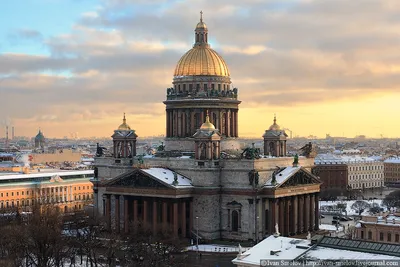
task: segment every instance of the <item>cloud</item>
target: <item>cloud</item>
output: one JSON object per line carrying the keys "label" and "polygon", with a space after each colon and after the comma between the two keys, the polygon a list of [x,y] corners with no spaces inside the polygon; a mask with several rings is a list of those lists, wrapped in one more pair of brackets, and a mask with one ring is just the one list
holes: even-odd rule
{"label": "cloud", "polygon": [[[165,88],[170,86],[175,65],[179,59],[192,45],[194,37],[193,29],[199,18],[199,11],[204,10],[204,19],[209,29],[209,38],[213,49],[223,56],[229,67],[234,87],[238,87],[242,106],[258,107],[267,104],[271,107],[307,105],[311,103],[321,103],[345,101],[352,99],[366,99],[377,94],[388,94],[398,91],[400,64],[398,52],[399,40],[398,36],[400,4],[393,0],[382,1],[364,0],[362,6],[358,1],[336,0],[325,0],[251,1],[228,0],[218,1],[156,1],[104,0],[101,7],[83,13],[69,32],[45,38],[40,33],[40,29],[20,29],[9,35],[11,40],[44,43],[49,55],[32,55],[12,53],[0,54],[0,94],[6,95],[0,99],[0,114],[12,114],[16,117],[34,121],[96,121],[114,116],[119,118],[122,110],[163,120],[164,110]],[[26,109],[16,107],[16,102]]]}

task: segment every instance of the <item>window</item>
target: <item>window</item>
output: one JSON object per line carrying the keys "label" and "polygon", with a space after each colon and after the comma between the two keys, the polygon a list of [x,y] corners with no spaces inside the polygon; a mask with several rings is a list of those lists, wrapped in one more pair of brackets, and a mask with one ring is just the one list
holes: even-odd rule
{"label": "window", "polygon": [[396,234],[395,237],[395,241],[396,243],[400,242],[399,238],[400,240],[399,234]]}
{"label": "window", "polygon": [[391,233],[387,233],[387,242],[391,242]]}
{"label": "window", "polygon": [[14,192],[13,193],[12,191],[11,196],[14,196]]}
{"label": "window", "polygon": [[19,192],[18,191],[16,195],[19,196]]}
{"label": "window", "polygon": [[384,240],[384,236],[383,232],[380,232],[380,241],[383,241]]}
{"label": "window", "polygon": [[239,215],[238,211],[234,210],[233,212],[232,210],[232,229],[231,227],[232,231],[233,231],[237,232],[239,227]]}
{"label": "window", "polygon": [[22,191],[21,194],[24,195],[24,191]]}
{"label": "window", "polygon": [[361,239],[364,239],[364,231],[361,231]]}

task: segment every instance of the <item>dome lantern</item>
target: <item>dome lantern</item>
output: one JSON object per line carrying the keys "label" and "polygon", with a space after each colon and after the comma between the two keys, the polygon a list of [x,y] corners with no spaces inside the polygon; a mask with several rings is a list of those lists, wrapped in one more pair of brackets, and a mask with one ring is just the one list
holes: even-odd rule
{"label": "dome lantern", "polygon": [[127,131],[131,130],[130,126],[126,123],[125,113],[124,112],[123,122],[118,128],[118,130],[122,130]]}

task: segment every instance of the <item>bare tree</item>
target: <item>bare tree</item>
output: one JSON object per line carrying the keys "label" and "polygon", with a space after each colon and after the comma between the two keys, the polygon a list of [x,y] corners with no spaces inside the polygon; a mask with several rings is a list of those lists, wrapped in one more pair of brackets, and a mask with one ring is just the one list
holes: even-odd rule
{"label": "bare tree", "polygon": [[368,202],[360,200],[358,200],[354,202],[351,207],[352,209],[357,211],[359,216],[360,214],[361,216],[361,213],[366,209],[370,207],[370,204]]}
{"label": "bare tree", "polygon": [[400,208],[400,190],[396,190],[387,195],[384,199],[382,203],[385,206],[390,210],[392,208]]}

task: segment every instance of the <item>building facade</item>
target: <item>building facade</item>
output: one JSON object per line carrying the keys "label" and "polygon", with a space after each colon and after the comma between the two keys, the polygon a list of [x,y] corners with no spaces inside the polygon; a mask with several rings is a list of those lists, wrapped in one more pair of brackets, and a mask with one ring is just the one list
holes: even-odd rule
{"label": "building facade", "polygon": [[330,185],[342,189],[361,190],[365,189],[380,188],[384,185],[384,165],[382,161],[379,161],[373,158],[357,156],[348,156],[324,154],[325,155],[319,155],[315,160],[315,166],[313,173],[320,177],[321,181],[325,184],[321,188],[328,189]]}
{"label": "building facade", "polygon": [[385,243],[400,244],[400,217],[392,214],[386,214],[382,216],[363,216],[360,222],[356,227],[356,238],[362,240],[366,240],[376,242]]}
{"label": "building facade", "polygon": [[[241,148],[238,138],[238,90],[230,87],[231,81],[226,63],[208,44],[208,28],[201,18],[195,29],[195,45],[179,61],[175,70],[172,88],[167,89],[166,112],[166,133],[165,146],[161,146],[155,155],[140,157],[129,154],[102,155],[94,159],[96,167],[94,185],[95,205],[99,215],[105,217],[109,228],[118,232],[128,232],[132,223],[143,223],[153,230],[169,229],[176,235],[188,238],[198,234],[200,238],[213,239],[259,240],[266,236],[274,233],[277,227],[286,236],[302,234],[318,229],[319,221],[318,208],[320,181],[310,172],[315,159],[305,157],[295,158],[286,156],[286,134],[275,122],[267,130],[267,146],[274,149],[272,153],[261,154],[259,149],[254,147]],[[114,131],[113,140],[115,145],[121,136],[130,136],[131,127],[127,125]],[[126,146],[129,142],[121,143],[122,149],[129,150]]]}
{"label": "building facade", "polygon": [[93,177],[93,170],[88,170],[84,171],[62,171],[42,172],[27,174],[0,174],[0,211],[18,210],[23,211],[30,211],[34,205],[42,205],[49,204],[58,207],[64,212],[70,212],[76,210],[82,210],[85,205],[93,203],[93,185],[90,181]]}
{"label": "building facade", "polygon": [[393,157],[386,159],[384,162],[384,179],[385,185],[389,186],[400,187],[400,158],[398,157]]}

